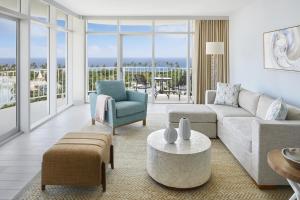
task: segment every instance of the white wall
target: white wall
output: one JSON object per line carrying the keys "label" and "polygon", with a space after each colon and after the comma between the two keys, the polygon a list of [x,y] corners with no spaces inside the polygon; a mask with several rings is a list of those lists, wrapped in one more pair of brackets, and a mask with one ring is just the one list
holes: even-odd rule
{"label": "white wall", "polygon": [[263,33],[266,32],[292,26],[300,25],[300,0],[255,0],[254,2],[230,16],[230,81],[233,83],[242,83],[242,87],[255,91],[262,92],[274,97],[282,96],[289,103],[300,106],[300,72],[293,72],[274,70],[270,70],[264,69],[263,60]]}

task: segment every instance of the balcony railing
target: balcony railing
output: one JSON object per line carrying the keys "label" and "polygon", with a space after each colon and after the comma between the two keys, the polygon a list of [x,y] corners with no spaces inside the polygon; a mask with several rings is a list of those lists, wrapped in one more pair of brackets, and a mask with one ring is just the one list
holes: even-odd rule
{"label": "balcony railing", "polygon": [[[16,71],[0,71],[0,109],[8,107],[14,106],[16,102]],[[30,69],[30,102],[43,101],[47,99],[47,93],[48,95],[47,88],[47,69]],[[66,72],[65,68],[57,68],[57,98],[64,98],[66,95]]]}
{"label": "balcony railing", "polygon": [[[122,70],[123,78],[125,85],[127,89],[137,89],[137,82],[135,78],[136,75],[143,75],[147,83],[148,89],[146,90],[150,93],[152,85],[152,77],[154,81],[155,87],[165,87],[170,90],[174,91],[177,87],[186,88],[186,79],[187,73],[191,75],[191,69],[187,70],[186,68],[172,67],[133,67],[123,67]],[[117,67],[96,67],[94,68],[88,68],[88,78],[89,83],[88,88],[88,92],[93,92],[97,89],[95,84],[97,80],[117,80]],[[171,79],[162,85],[160,85],[155,81],[155,76],[158,80],[158,77],[163,77]]]}

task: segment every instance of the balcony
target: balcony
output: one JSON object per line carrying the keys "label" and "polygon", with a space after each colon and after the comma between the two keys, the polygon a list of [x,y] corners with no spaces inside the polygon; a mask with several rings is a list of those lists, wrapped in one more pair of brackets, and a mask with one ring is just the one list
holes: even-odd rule
{"label": "balcony", "polygon": [[[123,79],[125,83],[126,88],[130,90],[135,90],[148,93],[150,98],[154,95],[155,102],[164,103],[187,103],[188,101],[186,79],[187,73],[191,75],[191,69],[171,67],[135,67],[130,66],[122,68],[122,73]],[[89,79],[88,88],[88,93],[93,92],[97,89],[95,84],[97,80],[116,80],[118,76],[117,75],[117,67],[88,67],[88,81]],[[143,77],[141,81],[137,80],[137,77]]]}
{"label": "balcony", "polygon": [[[47,102],[48,97],[47,82],[47,69],[31,69],[30,74],[30,99],[31,121],[37,121],[43,117],[48,115]],[[12,70],[8,70],[4,71],[0,71],[0,118],[4,118],[6,117],[10,119],[14,118],[16,111],[15,107],[16,101],[16,72]],[[56,92],[57,99],[57,103],[58,107],[64,105],[66,102],[66,84],[65,75],[66,71],[65,68],[57,68],[57,94]],[[0,126],[7,130],[15,125],[16,121],[9,120],[5,122],[1,122]],[[40,109],[45,108],[47,109]]]}

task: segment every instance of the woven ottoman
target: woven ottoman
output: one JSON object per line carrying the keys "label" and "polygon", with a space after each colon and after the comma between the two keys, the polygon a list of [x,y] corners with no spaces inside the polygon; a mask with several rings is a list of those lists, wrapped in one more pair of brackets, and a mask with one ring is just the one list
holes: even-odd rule
{"label": "woven ottoman", "polygon": [[206,105],[198,104],[185,104],[183,105],[174,105],[168,106],[167,110],[168,116],[168,123],[174,127],[178,127],[180,119],[184,117],[189,119],[191,124],[191,129],[198,131],[204,134],[210,138],[216,138],[217,133],[216,132],[216,127],[217,117],[216,113],[207,106]]}
{"label": "woven ottoman", "polygon": [[41,182],[42,190],[45,190],[46,185],[60,185],[83,186],[98,186],[102,185],[104,192],[106,189],[106,165],[111,163],[111,168],[114,169],[112,139],[110,135],[96,133],[76,132],[67,133],[67,134],[48,150],[43,156]]}

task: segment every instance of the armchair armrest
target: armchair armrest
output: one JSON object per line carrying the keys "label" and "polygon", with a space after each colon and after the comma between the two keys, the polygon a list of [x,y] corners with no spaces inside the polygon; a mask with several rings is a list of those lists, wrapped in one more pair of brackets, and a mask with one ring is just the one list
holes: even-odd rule
{"label": "armchair armrest", "polygon": [[205,104],[214,104],[215,99],[216,95],[216,90],[206,90],[205,97]]}
{"label": "armchair armrest", "polygon": [[275,176],[273,171],[269,167],[267,163],[267,153],[274,149],[280,149],[286,147],[300,147],[300,121],[284,120],[286,121],[269,121],[257,119],[252,122],[252,156],[253,162],[252,164],[255,170],[255,176],[257,179],[258,184],[267,185],[276,182],[280,182],[280,176]]}
{"label": "armchair armrest", "polygon": [[147,93],[143,93],[134,91],[131,91],[127,90],[126,92],[128,100],[131,101],[137,101],[142,102],[146,104],[147,104],[148,99],[148,95]]}
{"label": "armchair armrest", "polygon": [[89,94],[90,108],[91,118],[94,119],[95,119],[96,111],[97,96],[99,96],[95,93],[91,93]]}
{"label": "armchair armrest", "polygon": [[116,113],[115,100],[111,98],[111,99],[108,100],[108,109],[106,117],[107,115],[107,122],[113,126],[113,122],[117,121],[116,120]]}

